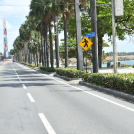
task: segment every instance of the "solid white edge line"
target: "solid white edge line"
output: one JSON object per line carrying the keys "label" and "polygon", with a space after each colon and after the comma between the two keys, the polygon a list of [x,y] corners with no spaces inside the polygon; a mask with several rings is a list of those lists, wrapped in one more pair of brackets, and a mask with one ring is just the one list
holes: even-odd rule
{"label": "solid white edge line", "polygon": [[55,132],[46,118],[43,113],[38,113],[38,114],[44,125],[48,133],[49,134],[57,134]]}
{"label": "solid white edge line", "polygon": [[74,86],[72,86],[66,83],[51,77],[45,74],[41,74],[44,75],[52,79],[64,84],[71,87],[84,92],[91,95],[106,101],[121,107],[131,111],[134,112],[134,109],[131,108],[121,104],[115,102],[100,96],[89,92],[87,91],[85,91],[81,89]]}
{"label": "solid white edge line", "polygon": [[35,101],[29,92],[28,94],[27,92],[27,95],[29,98],[31,102],[35,102]]}

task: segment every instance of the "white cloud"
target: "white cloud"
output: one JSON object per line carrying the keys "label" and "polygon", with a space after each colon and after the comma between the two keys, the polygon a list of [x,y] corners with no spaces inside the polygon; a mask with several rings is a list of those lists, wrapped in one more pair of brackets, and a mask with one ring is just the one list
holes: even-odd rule
{"label": "white cloud", "polygon": [[28,16],[29,11],[29,7],[31,0],[20,0],[22,1],[18,0],[11,0],[13,1],[9,0],[3,0],[3,6],[0,7],[0,18],[24,18],[27,14]]}

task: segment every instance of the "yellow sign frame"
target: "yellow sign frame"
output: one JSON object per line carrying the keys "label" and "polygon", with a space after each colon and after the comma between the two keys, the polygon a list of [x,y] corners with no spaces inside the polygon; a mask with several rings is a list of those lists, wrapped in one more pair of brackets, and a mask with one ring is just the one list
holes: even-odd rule
{"label": "yellow sign frame", "polygon": [[22,59],[25,59],[24,55],[23,57],[22,55]]}
{"label": "yellow sign frame", "polygon": [[79,43],[79,44],[86,52],[88,49],[93,43],[85,36]]}

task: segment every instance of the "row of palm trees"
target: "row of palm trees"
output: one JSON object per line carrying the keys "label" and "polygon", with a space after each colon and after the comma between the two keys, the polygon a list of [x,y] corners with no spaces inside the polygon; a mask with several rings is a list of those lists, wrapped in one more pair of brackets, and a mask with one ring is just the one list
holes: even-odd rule
{"label": "row of palm trees", "polygon": [[[64,34],[65,54],[65,67],[69,66],[68,65],[68,54],[67,35],[67,24],[69,21],[70,17],[74,15],[74,6],[75,0],[32,0],[30,6],[30,11],[28,15],[24,24],[22,24],[19,30],[20,35],[16,38],[13,44],[14,48],[14,52],[15,54],[19,53],[18,59],[21,63],[23,61],[22,56],[26,56],[24,61],[28,63],[32,63],[32,59],[34,59],[36,65],[38,66],[38,63],[42,63],[43,66],[45,66],[49,67],[49,51],[48,51],[50,48],[50,58],[51,68],[53,68],[53,51],[52,32],[52,27],[54,23],[55,33],[55,48],[56,62],[56,66],[59,67],[59,53],[58,48],[59,50],[58,37],[58,17],[63,17],[64,29]],[[84,6],[88,0],[80,0],[82,6],[83,5]],[[49,44],[48,41],[48,32],[49,34]]]}

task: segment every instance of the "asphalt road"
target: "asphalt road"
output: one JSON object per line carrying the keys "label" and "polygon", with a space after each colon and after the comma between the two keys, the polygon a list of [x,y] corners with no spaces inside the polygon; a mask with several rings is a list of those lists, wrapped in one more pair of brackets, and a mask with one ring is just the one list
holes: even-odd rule
{"label": "asphalt road", "polygon": [[50,76],[52,75],[43,74],[24,66],[17,63],[0,63],[0,134],[134,134],[134,104],[113,97],[96,91],[90,88],[68,82],[56,77]]}

